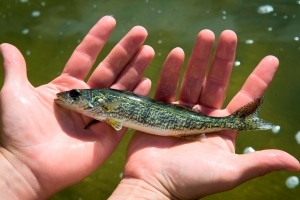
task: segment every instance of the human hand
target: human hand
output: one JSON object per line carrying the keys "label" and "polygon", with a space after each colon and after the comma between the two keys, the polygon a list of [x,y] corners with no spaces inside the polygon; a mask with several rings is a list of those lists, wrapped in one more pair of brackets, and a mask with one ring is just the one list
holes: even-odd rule
{"label": "human hand", "polygon": [[[215,193],[231,189],[246,181],[276,170],[284,170],[295,171],[300,169],[299,162],[292,156],[282,151],[276,150],[264,150],[242,155],[235,154],[235,140],[237,135],[237,131],[223,131],[212,133],[207,133],[205,138],[195,141],[185,140],[172,137],[161,137],[139,132],[134,135],[128,148],[126,166],[125,164],[123,179],[111,197],[111,199],[128,196],[149,197],[153,199],[197,199]],[[187,105],[200,105],[201,112],[207,115],[218,116],[227,116],[244,105],[262,96],[273,78],[279,64],[277,58],[270,56],[264,58],[250,75],[241,89],[224,110],[220,110],[224,101],[235,56],[237,40],[235,33],[231,31],[224,31],[221,35],[211,65],[207,74],[209,60],[214,41],[214,34],[207,29],[199,33],[182,82],[177,103]],[[156,100],[172,103],[175,99],[180,71],[184,58],[184,52],[177,47],[169,55],[163,67],[155,96]]]}
{"label": "human hand", "polygon": [[146,38],[148,32],[142,27],[134,27],[128,33],[113,49],[108,55],[97,67],[86,83],[85,80],[100,51],[108,39],[114,28],[116,23],[112,17],[105,16],[97,23],[75,50],[66,65],[61,75],[49,83],[36,88],[31,85],[27,78],[24,58],[14,46],[7,44],[1,44],[0,49],[3,56],[4,78],[4,84],[1,91],[1,133],[0,160],[1,166],[10,166],[5,176],[10,178],[18,188],[6,185],[4,190],[0,189],[0,196],[5,195],[2,191],[9,191],[22,199],[30,199],[34,197],[41,199],[48,197],[63,188],[79,181],[86,177],[109,157],[118,144],[126,130],[125,128],[118,132],[105,123],[99,123],[92,126],[88,129],[84,129],[90,119],[74,112],[69,111],[53,103],[57,93],[75,88],[96,88],[110,87],[123,90],[130,90],[142,95],[147,95],[151,84],[150,80],[141,78],[143,72],[154,56],[154,52],[151,47],[142,45]]}

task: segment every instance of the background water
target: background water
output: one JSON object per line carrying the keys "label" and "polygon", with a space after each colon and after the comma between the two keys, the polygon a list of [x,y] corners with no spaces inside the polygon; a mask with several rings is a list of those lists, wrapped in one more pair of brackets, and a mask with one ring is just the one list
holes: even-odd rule
{"label": "background water", "polygon": [[[241,0],[229,0],[219,1],[213,0],[165,1],[143,0],[126,1],[116,0],[97,0],[73,1],[45,0],[41,1],[25,0],[0,0],[0,42],[7,42],[13,44],[19,48],[25,56],[27,63],[29,80],[36,86],[46,83],[59,75],[64,65],[74,49],[92,26],[104,15],[113,15],[117,21],[117,26],[112,36],[99,57],[100,61],[128,30],[135,25],[142,25],[147,29],[149,34],[146,44],[151,45],[156,51],[156,56],[145,75],[153,81],[155,87],[161,67],[166,56],[171,49],[178,46],[182,47],[188,58],[197,34],[201,29],[211,29],[218,37],[222,30],[229,29],[233,30],[237,33],[239,40],[236,61],[227,97],[227,102],[233,97],[249,74],[263,57],[269,54],[277,56],[280,60],[280,68],[266,95],[264,107],[261,113],[261,117],[280,125],[281,129],[278,134],[274,134],[270,131],[240,133],[237,143],[237,153],[242,153],[245,148],[250,146],[257,150],[272,148],[281,149],[290,153],[300,160],[300,147],[295,138],[295,134],[300,130],[300,122],[299,117],[300,105],[300,0],[255,0],[251,1]],[[56,194],[52,199],[106,199],[119,182],[125,158],[126,147],[132,133],[128,133],[117,150],[108,161],[89,177],[79,183]],[[285,182],[288,177],[294,175],[300,178],[300,174],[279,171],[248,182],[230,191],[213,195],[203,199],[284,199],[297,199],[300,195],[300,186],[290,190],[285,186]]]}

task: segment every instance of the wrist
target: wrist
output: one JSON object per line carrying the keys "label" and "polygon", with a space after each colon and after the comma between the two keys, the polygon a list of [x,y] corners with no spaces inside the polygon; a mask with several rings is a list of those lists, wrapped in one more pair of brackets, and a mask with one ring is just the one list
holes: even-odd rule
{"label": "wrist", "polygon": [[0,177],[0,199],[41,199],[41,197],[38,193],[39,189],[39,185],[37,180],[31,170],[14,155],[1,146],[0,147],[0,172],[1,170]]}
{"label": "wrist", "polygon": [[150,199],[157,199],[162,200],[173,199],[167,194],[165,194],[152,186],[146,182],[145,181],[134,178],[124,177],[110,197],[109,200],[130,199],[139,199],[143,200]]}

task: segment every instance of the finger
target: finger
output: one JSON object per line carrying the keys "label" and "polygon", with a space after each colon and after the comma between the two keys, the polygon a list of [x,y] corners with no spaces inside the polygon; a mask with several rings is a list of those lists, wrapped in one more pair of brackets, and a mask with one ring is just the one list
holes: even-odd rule
{"label": "finger", "polygon": [[[285,152],[278,150],[262,150],[264,151],[259,151],[242,155],[239,156],[234,162],[239,170],[236,170],[236,185],[240,185],[240,184],[257,177],[262,176],[271,172],[280,170],[295,171],[300,171],[300,166],[299,161],[292,156]],[[232,173],[230,176],[235,177]]]}
{"label": "finger", "polygon": [[237,42],[237,38],[236,34],[232,31],[227,30],[222,32],[217,46],[215,54],[213,58],[212,63],[207,76],[200,99],[200,104],[210,108],[219,109],[222,107],[226,94],[226,90],[229,83],[230,77],[235,56]]}
{"label": "finger", "polygon": [[147,37],[147,33],[146,29],[140,26],[136,26],[129,31],[124,37],[112,50],[109,54],[98,66],[93,73],[88,81],[88,85],[92,88],[101,88],[110,87],[116,80],[123,69],[135,54],[136,52],[143,43]]}
{"label": "finger", "polygon": [[115,26],[116,22],[113,18],[109,16],[105,16],[99,20],[95,26],[91,29],[87,35],[75,50],[71,56],[64,69],[63,72],[71,76],[81,80],[85,79],[87,75],[92,67],[99,53],[105,44],[107,40],[111,34]]}
{"label": "finger", "polygon": [[144,78],[142,79],[138,82],[136,86],[133,90],[134,93],[144,96],[147,96],[149,94],[151,87],[151,80],[147,78]]}
{"label": "finger", "polygon": [[265,92],[272,80],[277,70],[279,65],[279,61],[276,57],[272,56],[266,56],[258,65],[250,75],[240,90],[231,101],[227,107],[227,110],[231,113],[248,103],[262,96]]}
{"label": "finger", "polygon": [[4,43],[0,45],[0,53],[2,54],[3,58],[4,81],[4,83],[3,87],[13,88],[14,90],[22,87],[29,84],[27,77],[25,60],[21,53],[17,48],[12,45],[5,43]]}
{"label": "finger", "polygon": [[137,52],[133,59],[132,59],[126,67],[122,72],[115,83],[113,84],[111,88],[122,90],[132,90],[140,80],[140,78],[143,73],[149,64],[152,60],[154,56],[154,51],[152,47],[148,46],[142,46]]}
{"label": "finger", "polygon": [[184,60],[184,53],[182,49],[178,47],[177,47],[170,52],[163,66],[163,68],[161,72],[160,79],[159,79],[156,91],[155,96],[154,98],[159,101],[168,102],[172,102],[174,101],[176,96],[176,92],[180,75],[180,73]]}
{"label": "finger", "polygon": [[179,102],[181,102],[193,105],[197,104],[199,99],[206,73],[206,72],[210,58],[210,56],[214,41],[215,37],[214,38],[214,33],[209,30],[204,30],[199,33],[190,58],[188,64],[187,69],[184,75],[181,86],[179,98]]}

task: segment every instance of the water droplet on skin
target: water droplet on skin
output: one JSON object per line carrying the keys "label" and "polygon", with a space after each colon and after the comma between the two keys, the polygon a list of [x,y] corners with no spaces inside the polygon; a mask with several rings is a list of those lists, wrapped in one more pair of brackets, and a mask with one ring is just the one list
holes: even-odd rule
{"label": "water droplet on skin", "polygon": [[296,176],[291,176],[287,178],[286,182],[286,186],[290,189],[292,189],[299,185],[299,178]]}
{"label": "water droplet on skin", "polygon": [[270,130],[275,134],[279,133],[280,129],[280,126],[277,125],[275,126]]}
{"label": "water droplet on skin", "polygon": [[31,17],[39,17],[41,13],[39,12],[41,11],[33,11],[31,15],[33,16]]}
{"label": "water droplet on skin", "polygon": [[246,147],[243,152],[245,154],[255,152],[255,149],[251,147]]}
{"label": "water droplet on skin", "polygon": [[261,14],[266,14],[270,13],[274,11],[274,9],[272,5],[261,5],[263,6],[259,6],[257,10],[258,13]]}

